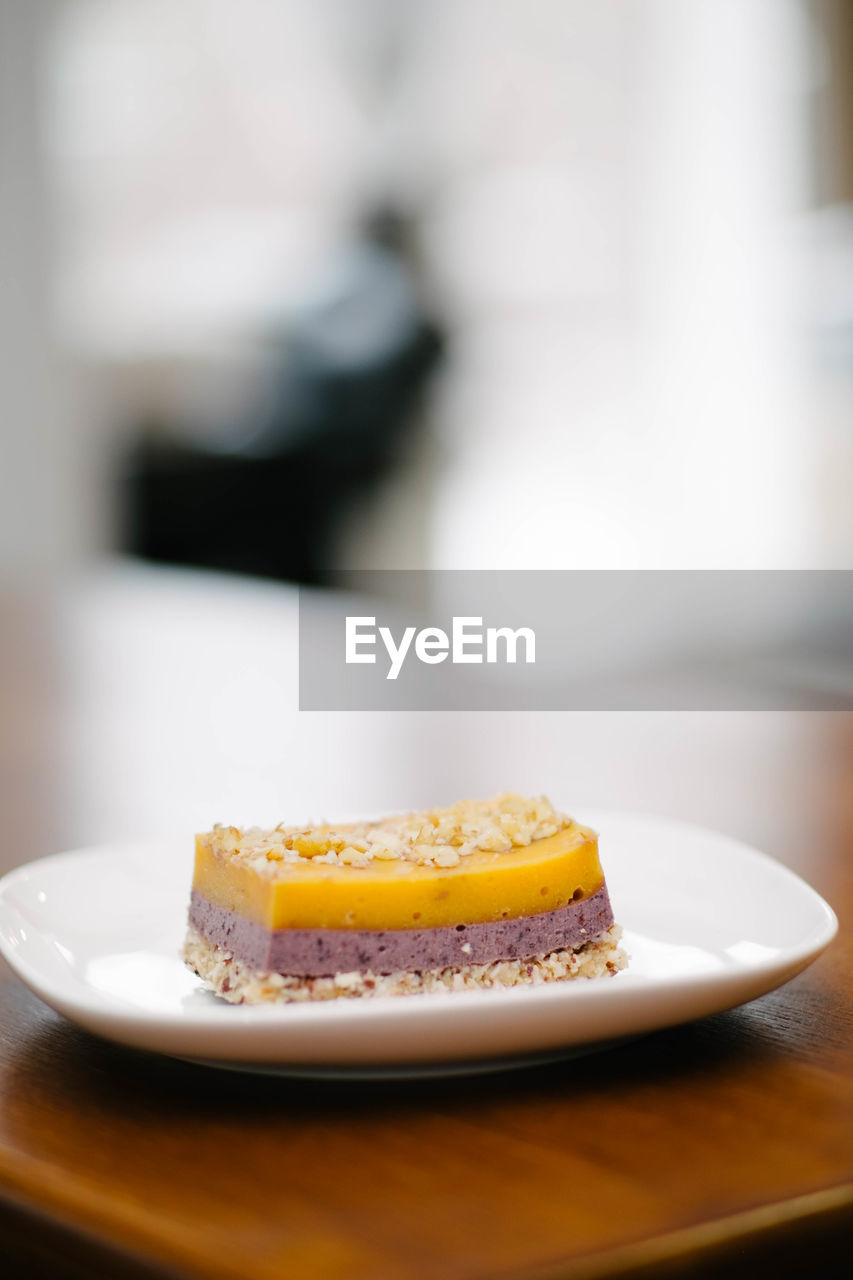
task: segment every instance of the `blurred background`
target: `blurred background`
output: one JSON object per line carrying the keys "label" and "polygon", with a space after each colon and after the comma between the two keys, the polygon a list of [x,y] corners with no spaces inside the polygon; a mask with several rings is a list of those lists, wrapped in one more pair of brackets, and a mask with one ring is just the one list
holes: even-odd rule
{"label": "blurred background", "polygon": [[344,582],[351,567],[848,567],[853,549],[853,15],[843,0],[650,0],[606,5],[560,0],[112,0],[1,1],[2,133],[3,568],[15,575],[55,571],[117,549],[148,558],[311,582]]}
{"label": "blurred background", "polygon": [[[22,833],[45,778],[64,798],[53,809],[66,841],[157,825],[305,812],[330,794],[317,760],[335,773],[334,798],[354,809],[512,786],[575,791],[594,804],[619,799],[667,808],[666,763],[692,733],[702,767],[715,731],[683,718],[658,760],[660,787],[634,775],[651,722],[627,719],[616,757],[611,727],[589,718],[583,751],[555,755],[558,722],[517,717],[511,730],[427,714],[371,723],[373,769],[361,764],[368,718],[302,716],[294,729],[294,593],[277,582],[343,589],[362,568],[853,568],[853,7],[842,0],[420,0],[0,0],[0,440],[0,568],[3,584],[2,759]],[[785,733],[763,720],[761,742],[781,744]]]}

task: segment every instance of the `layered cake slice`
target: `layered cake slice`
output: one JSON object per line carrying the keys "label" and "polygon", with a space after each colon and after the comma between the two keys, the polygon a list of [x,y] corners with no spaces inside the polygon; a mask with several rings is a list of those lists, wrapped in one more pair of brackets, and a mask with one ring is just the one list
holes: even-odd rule
{"label": "layered cake slice", "polygon": [[450,807],[400,815],[375,822],[264,829],[217,826],[196,838],[195,866],[184,959],[218,995],[234,1003],[321,999],[530,984],[615,973],[626,965],[599,858],[596,834],[555,810],[547,799],[504,795],[487,802],[462,801]]}

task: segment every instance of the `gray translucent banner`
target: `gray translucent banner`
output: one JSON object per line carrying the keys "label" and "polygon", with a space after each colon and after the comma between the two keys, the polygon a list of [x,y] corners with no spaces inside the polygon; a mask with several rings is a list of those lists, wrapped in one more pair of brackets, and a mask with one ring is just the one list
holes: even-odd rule
{"label": "gray translucent banner", "polygon": [[675,571],[366,571],[351,578],[355,589],[345,594],[300,590],[300,710],[708,710],[853,709],[853,572]]}

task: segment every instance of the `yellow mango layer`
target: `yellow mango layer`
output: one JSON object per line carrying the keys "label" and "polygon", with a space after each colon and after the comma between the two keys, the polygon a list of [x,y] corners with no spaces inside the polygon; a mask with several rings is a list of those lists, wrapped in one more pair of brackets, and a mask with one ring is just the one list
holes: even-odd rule
{"label": "yellow mango layer", "polygon": [[402,860],[374,861],[366,866],[339,866],[305,860],[278,865],[276,879],[259,874],[244,862],[214,851],[205,837],[197,837],[193,889],[210,903],[235,912],[271,930],[291,928],[365,929],[372,930],[424,928],[495,921],[560,909],[573,900],[593,895],[604,883],[595,832],[576,824],[556,834],[505,853],[475,851],[450,868],[420,865]]}

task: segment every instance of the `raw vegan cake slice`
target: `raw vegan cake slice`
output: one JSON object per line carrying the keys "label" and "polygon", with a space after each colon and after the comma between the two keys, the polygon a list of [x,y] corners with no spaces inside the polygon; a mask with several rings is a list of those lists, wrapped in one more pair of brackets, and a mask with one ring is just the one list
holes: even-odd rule
{"label": "raw vegan cake slice", "polygon": [[596,834],[555,810],[547,799],[504,795],[486,802],[463,801],[444,809],[425,810],[372,822],[264,829],[217,826],[196,838],[195,866],[184,959],[218,995],[233,1003],[305,1000],[533,984],[575,977],[597,977],[626,966],[599,858]]}

